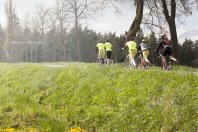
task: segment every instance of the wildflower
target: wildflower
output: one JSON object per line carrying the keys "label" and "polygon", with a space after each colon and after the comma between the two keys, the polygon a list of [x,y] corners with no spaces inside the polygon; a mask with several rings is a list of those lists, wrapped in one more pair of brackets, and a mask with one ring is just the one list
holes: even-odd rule
{"label": "wildflower", "polygon": [[9,129],[5,129],[4,132],[14,132],[16,130],[13,128],[7,128]]}
{"label": "wildflower", "polygon": [[69,132],[86,132],[86,130],[79,127],[75,128],[71,128]]}
{"label": "wildflower", "polygon": [[30,128],[30,132],[37,132],[37,129],[35,128]]}

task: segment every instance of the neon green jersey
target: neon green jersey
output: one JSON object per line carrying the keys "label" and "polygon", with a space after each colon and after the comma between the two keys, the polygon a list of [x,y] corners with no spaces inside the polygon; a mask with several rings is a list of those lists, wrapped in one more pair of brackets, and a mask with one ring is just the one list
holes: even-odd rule
{"label": "neon green jersey", "polygon": [[112,51],[112,44],[108,42],[106,42],[105,45],[106,51]]}
{"label": "neon green jersey", "polygon": [[99,49],[97,50],[105,50],[105,45],[102,43],[99,43],[95,46]]}
{"label": "neon green jersey", "polygon": [[136,42],[132,41],[128,41],[125,46],[127,46],[129,49],[129,51],[133,50],[137,50],[137,46]]}

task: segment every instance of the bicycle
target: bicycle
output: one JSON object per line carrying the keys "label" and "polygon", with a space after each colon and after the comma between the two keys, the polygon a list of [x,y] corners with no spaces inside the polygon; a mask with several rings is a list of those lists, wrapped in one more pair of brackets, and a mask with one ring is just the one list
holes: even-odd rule
{"label": "bicycle", "polygon": [[[128,67],[133,68],[137,67],[137,65],[134,65],[133,61],[132,63],[132,59],[129,54],[129,52],[125,57],[124,64],[125,62],[125,66],[130,66]],[[135,61],[135,60],[134,59],[134,61]]]}
{"label": "bicycle", "polygon": [[[166,60],[164,65],[162,62],[162,66],[164,70],[172,70],[173,66],[173,62],[170,57],[171,56],[166,56]],[[163,57],[162,53],[158,52],[159,56],[158,57],[162,60]]]}
{"label": "bicycle", "polygon": [[133,58],[131,58],[129,52],[125,50],[124,49],[124,48],[121,49],[125,51],[124,55],[125,54],[124,62],[124,66],[131,67],[129,68],[133,68],[137,67],[137,65],[133,65],[136,63],[132,61],[136,61],[131,59]]}
{"label": "bicycle", "polygon": [[[105,63],[105,60],[102,60],[102,58],[97,57],[96,62],[98,65],[101,65]],[[104,61],[104,62],[103,63],[103,61]]]}
{"label": "bicycle", "polygon": [[143,57],[142,52],[137,52],[140,54],[136,57],[138,58],[142,68],[150,68],[152,66],[151,63],[146,61]]}

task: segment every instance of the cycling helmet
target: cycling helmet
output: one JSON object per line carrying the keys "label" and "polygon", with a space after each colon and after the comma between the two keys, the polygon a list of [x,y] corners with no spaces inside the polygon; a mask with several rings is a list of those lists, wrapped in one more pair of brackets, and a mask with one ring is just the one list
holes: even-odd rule
{"label": "cycling helmet", "polygon": [[142,42],[146,42],[145,38],[144,40],[143,38]]}
{"label": "cycling helmet", "polygon": [[166,34],[160,34],[160,38],[166,38]]}

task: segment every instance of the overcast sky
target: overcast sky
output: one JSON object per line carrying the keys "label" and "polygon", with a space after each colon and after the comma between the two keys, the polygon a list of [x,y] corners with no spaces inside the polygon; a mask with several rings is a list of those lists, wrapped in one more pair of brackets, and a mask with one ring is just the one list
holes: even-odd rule
{"label": "overcast sky", "polygon": [[[108,8],[104,11],[102,15],[95,20],[88,21],[88,22],[83,25],[86,26],[86,25],[91,29],[95,30],[97,32],[102,32],[100,33],[109,32],[116,32],[118,35],[129,29],[130,25],[133,21],[134,15],[135,10],[129,6],[124,6],[119,7],[121,14],[116,13],[114,8]],[[188,38],[194,40],[192,41],[198,40],[198,21],[197,23],[198,17],[198,10],[197,10],[193,12],[192,16],[190,16],[186,19],[186,23],[182,25],[177,25],[178,36],[180,44],[182,42],[183,42],[185,38]],[[17,15],[21,18],[25,16],[28,13],[32,14],[39,3],[43,4],[46,6],[51,6],[55,0],[14,0],[16,5],[16,11]],[[0,22],[4,27],[6,21],[4,11],[4,4],[5,0],[0,0]]]}

